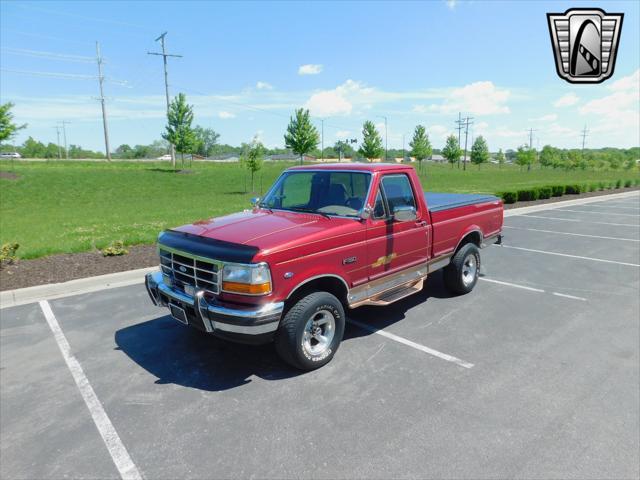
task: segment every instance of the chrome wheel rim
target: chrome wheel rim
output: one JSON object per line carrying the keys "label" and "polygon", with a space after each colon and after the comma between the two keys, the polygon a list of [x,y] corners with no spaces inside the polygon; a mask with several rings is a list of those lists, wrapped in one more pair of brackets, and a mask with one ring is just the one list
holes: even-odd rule
{"label": "chrome wheel rim", "polygon": [[327,310],[321,310],[316,312],[307,320],[303,334],[302,344],[306,353],[311,356],[320,356],[328,350],[333,340],[335,333],[335,320],[333,314]]}
{"label": "chrome wheel rim", "polygon": [[465,258],[462,269],[462,281],[465,286],[469,286],[475,279],[477,274],[478,268],[476,257],[474,254],[470,254]]}

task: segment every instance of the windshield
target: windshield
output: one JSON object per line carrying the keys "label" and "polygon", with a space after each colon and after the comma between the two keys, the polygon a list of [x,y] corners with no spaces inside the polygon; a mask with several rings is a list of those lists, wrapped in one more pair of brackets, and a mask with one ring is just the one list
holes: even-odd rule
{"label": "windshield", "polygon": [[260,205],[266,208],[344,216],[357,216],[364,205],[370,182],[370,174],[365,172],[319,171],[292,171],[282,175],[268,193]]}

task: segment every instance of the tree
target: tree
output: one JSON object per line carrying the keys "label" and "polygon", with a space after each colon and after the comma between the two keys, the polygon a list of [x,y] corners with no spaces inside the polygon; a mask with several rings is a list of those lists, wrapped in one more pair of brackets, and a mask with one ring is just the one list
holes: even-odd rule
{"label": "tree", "polygon": [[22,155],[27,158],[44,158],[46,151],[46,146],[42,142],[36,141],[33,137],[29,136],[22,146]]}
{"label": "tree", "polygon": [[499,168],[503,168],[502,167],[505,162],[505,156],[501,149],[500,148],[495,157],[498,162]]}
{"label": "tree", "polygon": [[364,122],[362,131],[363,139],[362,144],[358,151],[362,155],[370,161],[375,158],[380,158],[384,151],[382,139],[373,122],[367,120]]}
{"label": "tree", "polygon": [[478,136],[475,140],[472,147],[470,158],[471,162],[478,165],[479,170],[482,163],[488,162],[489,158],[489,151],[488,146],[485,140],[482,136]]}
{"label": "tree", "polygon": [[549,145],[545,145],[541,151],[539,159],[540,165],[543,167],[547,167],[552,166],[556,163],[559,158],[559,153],[557,149]]}
{"label": "tree", "polygon": [[191,124],[193,120],[193,106],[186,104],[186,97],[183,93],[179,93],[172,101],[168,112],[168,123],[166,127],[166,132],[161,136],[175,146],[176,150],[181,153],[182,166],[184,167],[184,153],[189,153],[193,150],[196,139]]}
{"label": "tree", "polygon": [[206,157],[214,154],[216,144],[220,136],[221,135],[210,128],[205,128],[198,125],[193,129],[196,140],[196,143],[194,151],[199,155]]}
{"label": "tree", "polygon": [[453,168],[454,164],[459,161],[460,156],[462,152],[459,146],[457,138],[453,135],[447,136],[446,144],[442,151],[442,155],[446,158]]}
{"label": "tree", "polygon": [[115,152],[118,157],[124,159],[132,158],[133,154],[133,151],[131,147],[127,144],[123,144],[118,147],[117,148]]}
{"label": "tree", "polygon": [[349,141],[340,140],[335,143],[333,149],[339,154],[337,155],[340,160],[343,158],[353,158],[355,152]]}
{"label": "tree", "polygon": [[422,161],[432,155],[432,147],[427,134],[425,127],[421,125],[417,125],[415,128],[413,138],[409,144],[411,148],[410,154],[418,160],[420,169],[422,171]]}
{"label": "tree", "polygon": [[535,161],[536,153],[534,149],[531,149],[526,145],[518,147],[516,155],[516,162],[521,168],[525,166],[529,169],[534,162]]}
{"label": "tree", "polygon": [[26,124],[20,125],[16,125],[13,121],[13,113],[12,115],[11,110],[15,104],[8,102],[0,105],[0,144],[5,141],[10,139],[14,137],[17,132],[22,129],[26,128]]}
{"label": "tree", "polygon": [[303,164],[303,156],[316,148],[320,140],[320,136],[315,126],[311,123],[309,111],[301,108],[295,111],[295,116],[290,118],[290,121],[287,127],[287,131],[284,136],[285,146],[290,149],[296,154],[300,156],[300,163]]}
{"label": "tree", "polygon": [[241,158],[242,164],[248,169],[251,174],[251,189],[252,193],[255,191],[254,186],[254,176],[262,167],[265,148],[259,140],[257,134],[250,144],[245,144]]}

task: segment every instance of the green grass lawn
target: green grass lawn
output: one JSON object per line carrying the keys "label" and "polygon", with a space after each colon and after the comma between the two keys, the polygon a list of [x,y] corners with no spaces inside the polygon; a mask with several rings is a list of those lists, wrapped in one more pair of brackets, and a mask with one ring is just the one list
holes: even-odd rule
{"label": "green grass lawn", "polygon": [[[14,171],[19,179],[0,178],[0,243],[17,242],[20,246],[18,253],[21,258],[33,258],[55,253],[85,251],[106,246],[114,240],[122,240],[127,244],[153,243],[161,229],[249,208],[250,179],[238,164],[193,164],[193,174],[177,174],[166,170],[166,164],[126,162],[18,162],[12,167],[10,161],[1,161],[0,171]],[[486,165],[480,170],[473,165],[465,172],[449,166],[428,164],[420,174],[424,187],[430,191],[491,193],[547,184],[585,183],[638,178],[638,172],[613,171],[562,171],[544,170],[520,171],[519,167]],[[264,192],[284,168],[292,164],[266,163],[256,179],[256,192]]]}

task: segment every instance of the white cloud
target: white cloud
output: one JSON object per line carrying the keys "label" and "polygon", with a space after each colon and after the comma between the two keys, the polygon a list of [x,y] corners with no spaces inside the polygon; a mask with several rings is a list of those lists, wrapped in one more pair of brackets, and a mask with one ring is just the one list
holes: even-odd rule
{"label": "white cloud", "polygon": [[222,111],[218,112],[218,117],[222,119],[228,119],[235,118],[236,116],[236,115],[230,112],[226,111]]}
{"label": "white cloud", "polygon": [[442,104],[426,107],[418,105],[414,107],[414,111],[421,113],[428,111],[432,111],[438,113],[449,114],[462,111],[477,115],[509,114],[510,110],[506,103],[512,93],[505,89],[496,87],[491,81],[479,81],[460,88],[455,88],[450,91]]}
{"label": "white cloud", "polygon": [[345,139],[351,136],[352,132],[349,130],[340,130],[336,132],[335,137],[338,139]]}
{"label": "white cloud", "polygon": [[447,7],[452,10],[455,9],[457,1],[455,0],[446,0]]}
{"label": "white cloud", "polygon": [[304,64],[306,65],[301,65],[298,70],[298,74],[301,75],[315,75],[321,73],[323,69],[323,65],[319,64]]}
{"label": "white cloud", "polygon": [[357,102],[361,104],[366,104],[366,98],[373,90],[356,81],[348,80],[346,82],[332,90],[326,90],[317,92],[310,96],[304,107],[309,109],[312,115],[323,117],[343,115],[350,115],[353,109],[353,102]]}
{"label": "white cloud", "polygon": [[256,88],[259,90],[272,90],[273,88],[274,87],[270,84],[266,82],[260,81],[259,80],[256,84]]}
{"label": "white cloud", "polygon": [[552,122],[556,121],[558,117],[557,114],[553,113],[534,118],[530,118],[529,120],[531,121],[538,122]]}
{"label": "white cloud", "polygon": [[571,106],[575,105],[580,99],[575,93],[571,92],[561,97],[553,103],[553,106],[559,108]]}
{"label": "white cloud", "polygon": [[579,114],[587,116],[591,115],[595,117],[597,123],[590,128],[592,133],[606,133],[619,138],[624,138],[636,145],[640,142],[640,69],[630,75],[622,78],[607,87],[612,93],[603,97],[591,100],[579,109]]}

